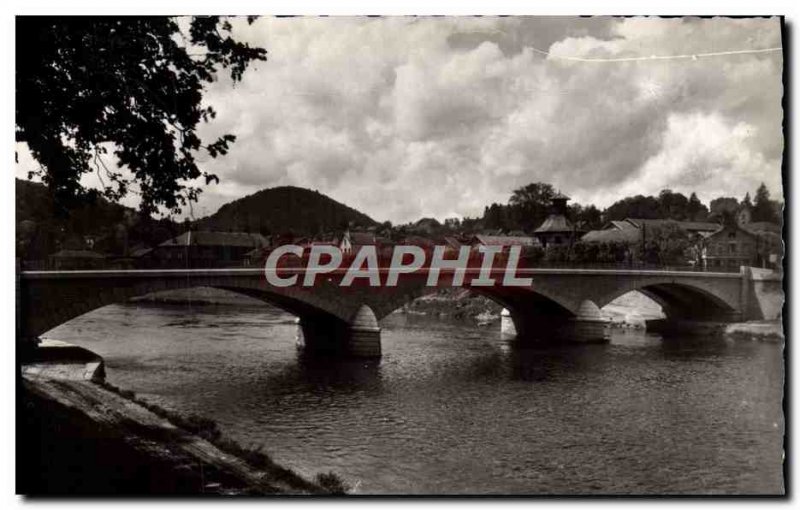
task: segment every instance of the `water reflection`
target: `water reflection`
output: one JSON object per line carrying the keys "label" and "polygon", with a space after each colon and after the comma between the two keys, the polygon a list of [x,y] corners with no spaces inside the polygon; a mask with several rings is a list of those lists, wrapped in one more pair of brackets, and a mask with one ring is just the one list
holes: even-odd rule
{"label": "water reflection", "polygon": [[686,337],[666,337],[659,343],[660,351],[665,359],[671,360],[692,359],[706,357],[723,356],[732,352],[735,348],[740,351],[747,348],[740,341],[739,345],[733,340],[724,337],[714,336],[688,336]]}
{"label": "water reflection", "polygon": [[602,363],[606,350],[606,345],[599,344],[585,345],[539,346],[511,341],[506,361],[510,369],[510,375],[512,379],[541,382],[565,377],[571,372],[579,372],[597,369],[597,364]]}
{"label": "water reflection", "polygon": [[302,351],[298,350],[296,364],[287,366],[284,370],[267,379],[268,384],[272,384],[280,386],[297,384],[304,385],[309,391],[378,392],[381,388],[381,365],[380,360],[367,360],[334,358],[326,359],[315,356],[305,356]]}
{"label": "water reflection", "polygon": [[359,486],[360,493],[537,493],[760,493],[781,491],[782,418],[782,350],[777,345],[702,339],[668,339],[639,332],[616,332],[607,345],[533,347],[504,339],[498,329],[431,317],[393,315],[381,322],[384,357],[378,361],[307,358],[296,352],[294,318],[270,308],[186,309],[117,306],[99,310],[53,331],[50,336],[87,347],[106,357],[110,381],[169,408],[206,415],[218,421],[226,432],[246,444],[262,444],[277,460],[309,475],[332,469]]}

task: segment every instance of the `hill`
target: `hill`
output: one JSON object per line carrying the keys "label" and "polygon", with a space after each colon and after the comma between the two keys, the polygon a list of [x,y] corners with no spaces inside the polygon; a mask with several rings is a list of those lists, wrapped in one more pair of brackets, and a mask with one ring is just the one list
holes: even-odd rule
{"label": "hill", "polygon": [[342,229],[351,224],[362,227],[367,227],[377,224],[372,218],[319,192],[292,186],[282,186],[263,190],[224,205],[215,214],[197,221],[196,226],[199,230],[258,232],[264,234],[281,234],[310,235]]}

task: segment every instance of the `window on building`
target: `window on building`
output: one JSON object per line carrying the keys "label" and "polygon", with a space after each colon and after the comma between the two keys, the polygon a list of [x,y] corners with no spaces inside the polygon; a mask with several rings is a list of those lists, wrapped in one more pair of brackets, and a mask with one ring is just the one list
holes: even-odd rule
{"label": "window on building", "polygon": [[737,247],[736,243],[730,243],[729,246],[729,253],[732,254],[736,254],[737,251]]}

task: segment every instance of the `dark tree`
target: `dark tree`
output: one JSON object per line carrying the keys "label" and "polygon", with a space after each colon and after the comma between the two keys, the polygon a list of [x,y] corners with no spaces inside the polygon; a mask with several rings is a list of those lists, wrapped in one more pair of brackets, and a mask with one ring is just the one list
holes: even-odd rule
{"label": "dark tree", "polygon": [[612,204],[606,211],[607,220],[623,220],[627,218],[652,219],[656,219],[661,218],[661,207],[658,199],[652,196],[637,195],[633,197],[627,197]]}
{"label": "dark tree", "polygon": [[506,207],[500,204],[494,203],[484,209],[483,222],[484,227],[488,229],[494,229],[507,230],[509,226],[506,211]]}
{"label": "dark tree", "polygon": [[695,221],[704,221],[708,216],[709,212],[707,207],[702,203],[694,192],[690,196],[687,206],[686,213],[687,211],[687,219]]}
{"label": "dark tree", "polygon": [[753,205],[750,194],[751,193],[747,192],[742,202],[742,206],[752,209]]}
{"label": "dark tree", "polygon": [[602,214],[594,205],[582,206],[576,203],[569,206],[569,216],[573,223],[583,230],[592,230],[602,228]]}
{"label": "dark tree", "polygon": [[515,229],[521,229],[527,232],[535,230],[544,221],[550,210],[552,197],[556,194],[552,184],[540,183],[532,183],[513,191],[512,195],[509,200],[509,214],[512,224]]}
{"label": "dark tree", "polygon": [[675,222],[668,222],[657,227],[650,228],[647,233],[647,241],[645,249],[650,251],[646,258],[649,262],[653,262],[657,261],[662,264],[683,264],[687,263],[691,257],[688,252],[691,245],[689,234]]}
{"label": "dark tree", "polygon": [[719,197],[710,201],[710,218],[720,222],[722,216],[726,211],[734,213],[739,209],[740,205],[738,200],[733,197]]}
{"label": "dark tree", "polygon": [[761,184],[756,192],[753,209],[752,217],[753,221],[779,223],[779,216],[776,212],[779,208],[775,202],[771,200],[769,192],[764,183]]}
{"label": "dark tree", "polygon": [[659,207],[661,211],[661,218],[679,220],[679,221],[688,219],[689,199],[684,195],[680,193],[676,193],[668,189],[665,189],[660,192],[658,197]]}
{"label": "dark tree", "polygon": [[[131,191],[140,194],[142,211],[152,212],[161,207],[174,212],[197,198],[200,189],[191,182],[202,177],[206,184],[219,179],[197,167],[196,156],[202,149],[212,157],[226,154],[235,137],[230,133],[208,143],[201,141],[196,132],[198,124],[215,118],[215,110],[201,104],[205,84],[214,81],[219,70],[228,70],[233,81],[239,81],[251,61],[266,60],[266,50],[233,40],[231,23],[217,16],[191,18],[188,34],[181,33],[177,19],[164,17],[22,17],[16,18],[16,141],[26,143],[41,167],[29,176],[38,175],[50,189],[57,202],[66,207],[94,194],[80,184],[81,175],[96,171],[104,183],[101,195],[117,201]],[[119,168],[107,168],[101,158],[109,149],[117,157]],[[120,167],[126,167],[134,177],[124,178]]]}

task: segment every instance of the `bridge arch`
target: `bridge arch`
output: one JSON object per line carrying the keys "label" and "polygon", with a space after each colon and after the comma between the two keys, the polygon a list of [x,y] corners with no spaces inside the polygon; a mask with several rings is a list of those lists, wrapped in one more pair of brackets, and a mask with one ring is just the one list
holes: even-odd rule
{"label": "bridge arch", "polygon": [[446,284],[441,284],[437,286],[428,286],[423,282],[407,283],[403,285],[402,281],[392,292],[382,292],[378,291],[373,299],[367,298],[378,319],[382,319],[416,299],[436,293],[444,289],[463,290],[486,297],[511,312],[512,316],[519,314],[532,313],[562,317],[574,317],[570,304],[558,296],[554,296],[549,293],[527,288],[501,287],[479,287],[467,285],[457,287]]}
{"label": "bridge arch", "polygon": [[699,279],[685,279],[650,277],[651,278],[621,280],[618,284],[604,290],[596,299],[598,306],[602,307],[621,296],[633,291],[639,291],[652,299],[662,307],[664,313],[668,318],[677,319],[705,319],[728,318],[739,313],[739,296],[730,292],[731,285],[725,288],[718,288],[707,281]]}
{"label": "bridge arch", "polygon": [[258,299],[299,317],[305,317],[336,324],[346,324],[354,313],[347,303],[299,288],[275,288],[266,286],[261,279],[207,276],[186,278],[182,277],[123,278],[111,280],[98,277],[80,278],[78,274],[71,278],[56,279],[48,278],[37,278],[36,274],[29,274],[19,290],[20,324],[20,336],[26,338],[36,338],[48,331],[75,318],[105,306],[124,302],[133,298],[156,292],[201,287],[210,287],[233,292]]}
{"label": "bridge arch", "polygon": [[[368,327],[355,323],[359,311],[367,306],[369,314],[378,320],[414,299],[453,285],[446,279],[436,286],[429,287],[424,274],[402,279],[397,287],[340,286],[335,277],[320,278],[314,287],[276,287],[268,284],[260,268],[234,268],[228,269],[174,270],[25,272],[18,275],[18,338],[31,340],[61,324],[97,308],[153,292],[203,286],[223,289],[247,295],[272,304],[298,316],[306,339],[321,347],[337,349],[366,356],[377,356],[380,351],[380,329],[377,323]],[[467,284],[461,288],[486,296],[509,310],[521,336],[534,336],[548,329],[586,330],[593,336],[596,323],[601,322],[597,308],[630,291],[640,290],[664,306],[666,315],[673,319],[732,320],[741,318],[747,311],[748,296],[741,276],[729,274],[620,270],[550,269],[530,269],[526,274],[532,278],[532,287],[473,287]]]}

